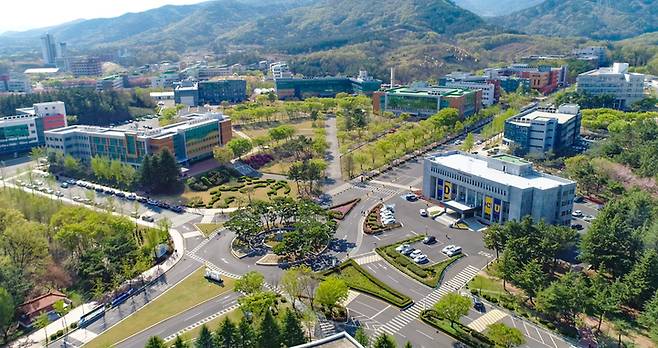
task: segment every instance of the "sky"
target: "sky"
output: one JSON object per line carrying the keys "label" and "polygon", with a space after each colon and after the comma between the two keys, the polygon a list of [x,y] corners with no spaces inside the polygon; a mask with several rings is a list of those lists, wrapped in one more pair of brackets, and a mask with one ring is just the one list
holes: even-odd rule
{"label": "sky", "polygon": [[3,15],[0,24],[0,33],[7,31],[18,31],[55,25],[82,18],[87,19],[118,16],[128,12],[138,12],[170,4],[190,4],[202,2],[204,0],[8,0],[3,0],[0,6]]}

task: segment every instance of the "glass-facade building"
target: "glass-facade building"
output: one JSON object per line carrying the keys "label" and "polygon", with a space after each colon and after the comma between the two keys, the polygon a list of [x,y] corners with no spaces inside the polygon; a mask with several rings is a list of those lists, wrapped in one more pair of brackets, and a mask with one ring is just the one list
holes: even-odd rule
{"label": "glass-facade building", "polygon": [[373,106],[375,111],[383,110],[398,115],[405,113],[420,117],[428,117],[445,108],[454,108],[458,110],[461,118],[468,117],[477,113],[482,108],[482,90],[463,88],[456,88],[429,86],[419,86],[403,87],[386,90],[382,95],[378,95],[373,98]]}
{"label": "glass-facade building", "polygon": [[368,77],[365,73],[362,77],[357,78],[343,77],[329,77],[307,78],[279,78],[275,79],[275,86],[277,94],[280,99],[297,99],[301,100],[311,97],[324,97],[331,98],[340,93],[370,95],[381,88],[382,81]]}

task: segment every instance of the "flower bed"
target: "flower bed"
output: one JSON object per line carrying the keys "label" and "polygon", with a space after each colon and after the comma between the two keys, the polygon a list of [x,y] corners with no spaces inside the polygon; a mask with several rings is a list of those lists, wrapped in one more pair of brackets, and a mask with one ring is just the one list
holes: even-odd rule
{"label": "flower bed", "polygon": [[274,160],[273,156],[269,154],[255,154],[244,160],[242,161],[256,170],[261,168],[269,163]]}
{"label": "flower bed", "polygon": [[463,257],[463,253],[429,266],[422,267],[415,263],[410,259],[394,249],[401,244],[418,242],[424,238],[423,236],[418,236],[386,246],[376,248],[376,252],[388,262],[399,270],[427,286],[434,288],[441,279],[446,269],[453,263]]}
{"label": "flower bed", "polygon": [[360,201],[362,199],[358,198],[330,207],[329,209],[332,213],[334,218],[338,219],[339,220],[343,220]]}
{"label": "flower bed", "polygon": [[380,220],[379,213],[384,204],[380,203],[373,208],[367,215],[363,228],[366,234],[374,234],[379,233],[396,228],[403,226],[397,222],[393,224],[387,225],[383,225]]}
{"label": "flower bed", "polygon": [[323,273],[324,276],[335,275],[343,279],[349,287],[355,290],[360,291],[381,299],[398,307],[406,307],[414,302],[407,296],[400,293],[378,279],[366,271],[351,258],[337,267]]}
{"label": "flower bed", "polygon": [[451,327],[450,321],[440,317],[436,311],[432,310],[426,310],[420,313],[421,320],[429,325],[434,327],[454,338],[466,344],[470,347],[479,348],[487,348],[494,347],[494,342],[487,336],[456,321]]}

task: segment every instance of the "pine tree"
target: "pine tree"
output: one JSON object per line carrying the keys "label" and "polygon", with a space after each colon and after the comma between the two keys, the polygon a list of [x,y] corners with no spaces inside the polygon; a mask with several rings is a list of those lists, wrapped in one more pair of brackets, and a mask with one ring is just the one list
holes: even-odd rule
{"label": "pine tree", "polygon": [[370,340],[368,336],[361,326],[356,331],[354,337],[356,341],[360,343],[363,347],[368,347],[370,344]]}
{"label": "pine tree", "polygon": [[412,344],[408,341],[407,341],[404,347],[405,348],[413,348]]}
{"label": "pine tree", "polygon": [[161,192],[170,190],[176,186],[180,173],[180,169],[176,160],[172,154],[170,153],[168,149],[164,148],[159,155],[157,169],[158,167],[157,175],[159,179],[159,187],[156,189]]}
{"label": "pine tree", "polygon": [[149,338],[145,346],[145,348],[165,348],[166,346],[164,342],[160,337],[156,336],[153,336]]}
{"label": "pine tree", "polygon": [[188,348],[189,346],[187,343],[182,340],[180,336],[177,335],[173,346],[175,348]]}
{"label": "pine tree", "polygon": [[277,322],[272,314],[270,310],[266,310],[265,314],[260,326],[260,330],[259,334],[257,348],[280,348],[281,344],[281,337],[280,329]]}
{"label": "pine tree", "polygon": [[378,337],[377,338],[373,344],[372,348],[396,348],[397,346],[393,338],[387,334],[383,334]]}
{"label": "pine tree", "polygon": [[256,334],[250,322],[244,316],[239,324],[238,329],[239,333],[238,338],[238,347],[243,348],[255,348],[257,339]]}
{"label": "pine tree", "polygon": [[282,335],[282,343],[287,346],[291,347],[306,343],[305,335],[302,328],[300,320],[295,312],[294,312],[287,308],[283,322]]}
{"label": "pine tree", "polygon": [[204,325],[202,325],[200,333],[198,338],[195,343],[195,348],[215,348],[212,335],[209,329]]}
{"label": "pine tree", "polygon": [[140,170],[140,184],[143,189],[149,191],[152,187],[153,174],[152,163],[152,158],[150,155],[146,155],[143,160]]}
{"label": "pine tree", "polygon": [[238,347],[238,337],[237,329],[234,323],[227,317],[225,317],[215,334],[215,340],[217,348],[233,348]]}

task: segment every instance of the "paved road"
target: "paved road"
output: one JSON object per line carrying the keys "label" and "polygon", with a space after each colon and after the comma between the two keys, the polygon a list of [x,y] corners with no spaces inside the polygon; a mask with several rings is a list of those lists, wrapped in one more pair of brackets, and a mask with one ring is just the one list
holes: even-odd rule
{"label": "paved road", "polygon": [[328,164],[326,172],[328,179],[324,186],[327,188],[335,187],[343,183],[342,177],[340,155],[337,133],[337,121],[335,116],[331,116],[326,119],[326,138],[329,145],[328,153],[326,157]]}

